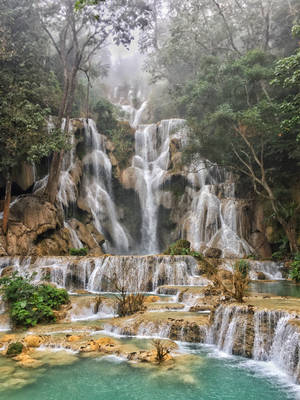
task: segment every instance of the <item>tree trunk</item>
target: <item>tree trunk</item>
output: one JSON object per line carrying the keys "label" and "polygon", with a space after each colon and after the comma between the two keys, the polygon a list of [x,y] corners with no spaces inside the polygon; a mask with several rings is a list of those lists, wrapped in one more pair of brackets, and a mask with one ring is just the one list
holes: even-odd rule
{"label": "tree trunk", "polygon": [[59,181],[62,162],[64,151],[62,150],[58,153],[54,153],[51,162],[49,175],[47,184],[45,192],[47,195],[49,202],[53,204],[55,203],[56,197],[58,190]]}
{"label": "tree trunk", "polygon": [[7,176],[6,184],[5,197],[4,205],[3,218],[3,232],[6,236],[8,225],[9,215],[11,196],[11,185],[12,187],[11,177],[9,173]]}

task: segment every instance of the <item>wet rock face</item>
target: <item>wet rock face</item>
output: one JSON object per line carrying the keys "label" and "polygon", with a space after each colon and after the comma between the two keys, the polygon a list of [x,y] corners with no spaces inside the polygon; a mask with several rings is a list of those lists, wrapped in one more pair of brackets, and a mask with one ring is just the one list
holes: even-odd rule
{"label": "wet rock face", "polygon": [[[24,255],[45,256],[49,255],[56,256],[69,254],[69,249],[73,246],[70,231],[64,225],[63,211],[40,196],[36,195],[24,195],[19,197],[15,203],[11,206],[7,236],[5,237],[0,233],[0,256],[10,255],[11,256]],[[90,224],[85,225],[73,218],[72,223],[77,230],[82,243],[90,250],[90,254],[94,256],[99,256],[103,254],[101,247],[104,241],[104,237]]]}
{"label": "wet rock face", "polygon": [[59,231],[62,225],[62,216],[55,207],[55,206],[40,197],[32,195],[28,195],[26,196],[21,196],[11,208],[10,213],[10,217],[6,239],[6,247],[5,249],[8,255],[23,255],[34,254],[36,249],[36,244],[42,240],[46,236],[55,232]]}

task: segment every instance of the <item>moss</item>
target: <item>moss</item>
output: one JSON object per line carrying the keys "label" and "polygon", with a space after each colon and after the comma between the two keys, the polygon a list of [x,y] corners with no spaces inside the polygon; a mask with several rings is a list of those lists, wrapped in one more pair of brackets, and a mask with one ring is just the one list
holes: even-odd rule
{"label": "moss", "polygon": [[11,358],[16,356],[20,354],[23,350],[23,344],[20,342],[16,342],[14,343],[10,343],[7,350],[6,356]]}

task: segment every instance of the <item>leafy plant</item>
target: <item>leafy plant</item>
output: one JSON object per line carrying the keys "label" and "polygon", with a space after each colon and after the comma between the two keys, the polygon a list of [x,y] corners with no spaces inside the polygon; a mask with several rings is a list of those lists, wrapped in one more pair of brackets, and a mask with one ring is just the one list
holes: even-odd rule
{"label": "leafy plant", "polygon": [[70,248],[69,251],[70,255],[73,256],[86,256],[88,253],[88,248],[79,248],[81,249]]}
{"label": "leafy plant", "polygon": [[298,282],[300,282],[300,253],[298,253],[294,256],[294,260],[291,264],[290,278],[295,281]]}
{"label": "leafy plant", "polygon": [[202,254],[198,252],[194,251],[190,249],[190,242],[186,240],[182,239],[181,239],[170,245],[168,249],[166,250],[164,254],[173,256],[176,255],[189,255],[194,257],[199,260],[202,260],[203,258]]}
{"label": "leafy plant", "polygon": [[16,342],[14,343],[10,343],[7,350],[6,355],[7,357],[11,357],[11,358],[16,356],[20,354],[23,350],[23,344],[20,342]]}
{"label": "leafy plant", "polygon": [[64,289],[58,289],[46,284],[38,285],[33,285],[29,279],[13,274],[13,277],[4,277],[0,279],[0,290],[3,294],[4,300],[8,302],[10,309],[10,315],[13,322],[16,326],[20,326],[27,327],[34,326],[38,323],[43,322],[54,322],[56,318],[53,310],[59,310],[61,305],[69,303],[69,297],[67,291]]}

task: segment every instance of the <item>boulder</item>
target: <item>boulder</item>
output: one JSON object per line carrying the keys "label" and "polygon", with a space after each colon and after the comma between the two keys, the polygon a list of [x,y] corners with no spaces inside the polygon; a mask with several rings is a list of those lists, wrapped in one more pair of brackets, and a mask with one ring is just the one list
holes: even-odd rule
{"label": "boulder", "polygon": [[29,335],[24,338],[24,343],[27,347],[31,347],[36,348],[40,346],[43,341],[42,337],[34,335]]}
{"label": "boulder", "polygon": [[70,343],[74,342],[77,342],[81,340],[82,336],[72,335],[71,336],[67,336],[67,342],[72,342]]}
{"label": "boulder", "polygon": [[216,248],[210,247],[212,248],[207,248],[204,253],[205,256],[209,258],[214,258],[216,259],[221,258],[222,254],[222,250],[218,249],[220,248]]}
{"label": "boulder", "polygon": [[257,279],[260,280],[266,280],[266,275],[262,272],[258,272],[257,275]]}
{"label": "boulder", "polygon": [[148,296],[146,297],[145,298],[145,303],[153,303],[158,301],[161,299],[157,296]]}

